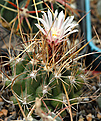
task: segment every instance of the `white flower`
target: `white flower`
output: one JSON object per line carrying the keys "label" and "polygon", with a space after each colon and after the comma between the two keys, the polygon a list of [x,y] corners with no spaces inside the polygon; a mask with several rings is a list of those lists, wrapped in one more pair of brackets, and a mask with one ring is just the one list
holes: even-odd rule
{"label": "white flower", "polygon": [[51,14],[50,10],[48,10],[47,14],[43,11],[42,10],[43,16],[43,20],[42,18],[38,18],[39,21],[43,24],[44,28],[42,28],[39,24],[35,24],[46,37],[47,37],[47,41],[50,45],[51,46],[52,46],[54,42],[55,46],[62,42],[62,41],[66,41],[65,37],[73,33],[78,31],[77,29],[73,30],[74,27],[78,25],[79,24],[74,24],[73,22],[74,16],[70,16],[66,18],[66,19],[65,21],[65,16],[62,10],[59,14],[58,16],[58,12],[56,9],[54,15],[53,19],[52,17],[52,12]]}

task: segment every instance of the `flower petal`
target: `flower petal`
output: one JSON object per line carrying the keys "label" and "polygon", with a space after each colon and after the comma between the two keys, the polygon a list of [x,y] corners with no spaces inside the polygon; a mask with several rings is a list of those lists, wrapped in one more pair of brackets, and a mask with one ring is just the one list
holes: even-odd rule
{"label": "flower petal", "polygon": [[38,24],[35,24],[40,30],[45,36],[46,34],[46,33],[42,27]]}
{"label": "flower petal", "polygon": [[61,11],[58,16],[57,27],[59,29],[63,23],[64,21],[64,15],[63,11]]}
{"label": "flower petal", "polygon": [[55,20],[58,14],[58,12],[56,8],[54,16],[54,20]]}
{"label": "flower petal", "polygon": [[68,23],[69,24],[73,21],[74,17],[75,16],[70,16],[70,20],[69,18]]}
{"label": "flower petal", "polygon": [[45,29],[45,30],[49,29],[49,27],[46,22],[47,21],[42,20],[44,19],[38,18],[39,20],[43,25]]}
{"label": "flower petal", "polygon": [[50,21],[48,19],[47,15],[44,11],[42,12],[44,15],[44,22],[45,20],[47,24],[49,27],[49,23]]}
{"label": "flower petal", "polygon": [[78,30],[76,29],[74,30],[73,30],[63,36],[61,36],[63,37],[59,39],[62,39],[67,36],[68,36],[73,33],[78,32]]}
{"label": "flower petal", "polygon": [[48,8],[48,13],[47,11],[48,15],[48,19],[50,27],[52,26],[52,14]]}
{"label": "flower petal", "polygon": [[73,20],[74,16],[69,16],[71,17],[67,17],[67,19],[66,19],[61,27],[61,29],[63,29],[65,25],[65,29],[70,26],[71,26],[72,23],[71,23]]}
{"label": "flower petal", "polygon": [[72,31],[73,28],[79,24],[74,24],[73,26],[73,24],[67,29],[66,30],[64,33],[65,34],[70,31]]}

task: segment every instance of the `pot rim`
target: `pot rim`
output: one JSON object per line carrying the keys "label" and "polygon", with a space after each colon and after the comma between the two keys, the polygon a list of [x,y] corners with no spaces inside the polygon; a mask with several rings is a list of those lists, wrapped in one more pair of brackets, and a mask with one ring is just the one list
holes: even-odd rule
{"label": "pot rim", "polygon": [[90,0],[85,0],[85,7],[87,15],[86,16],[86,20],[87,34],[87,43],[88,41],[91,48],[91,51],[96,51],[101,52],[101,49],[96,46],[92,41],[90,42],[89,42],[92,38],[91,25],[91,20],[90,16],[91,18],[90,9]]}

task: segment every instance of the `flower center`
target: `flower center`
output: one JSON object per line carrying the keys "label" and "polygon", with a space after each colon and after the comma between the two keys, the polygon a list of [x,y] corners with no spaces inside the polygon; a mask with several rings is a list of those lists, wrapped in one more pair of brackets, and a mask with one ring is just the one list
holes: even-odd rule
{"label": "flower center", "polygon": [[55,28],[51,30],[52,32],[52,37],[57,38],[58,38],[60,34],[60,30],[58,30]]}

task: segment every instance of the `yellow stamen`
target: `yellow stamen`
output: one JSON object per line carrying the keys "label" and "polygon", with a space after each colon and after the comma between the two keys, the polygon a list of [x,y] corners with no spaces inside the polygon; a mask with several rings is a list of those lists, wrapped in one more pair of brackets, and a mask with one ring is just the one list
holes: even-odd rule
{"label": "yellow stamen", "polygon": [[58,30],[54,28],[53,30],[52,28],[52,36],[56,38],[60,35],[59,30]]}

